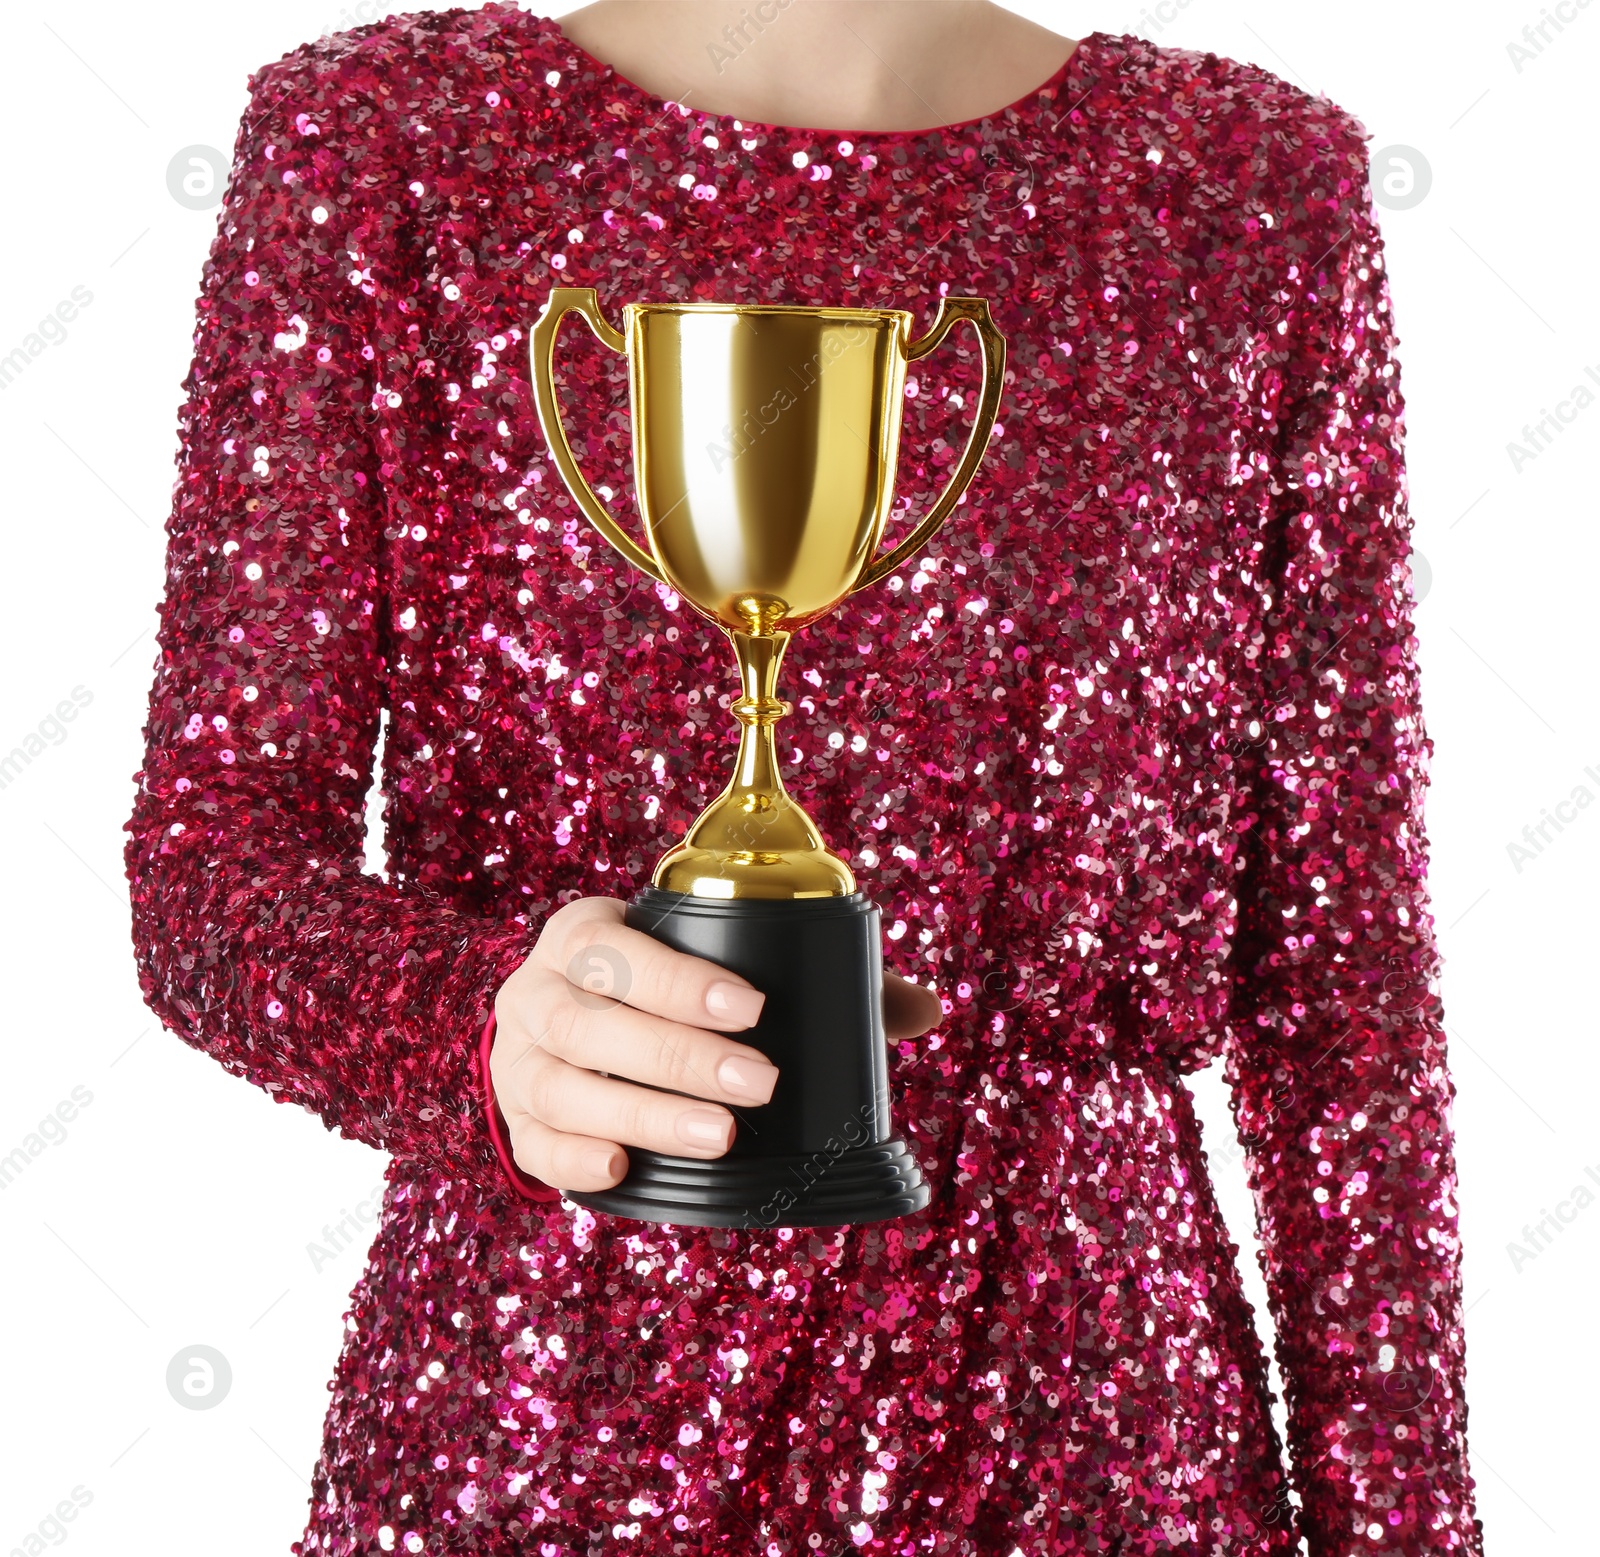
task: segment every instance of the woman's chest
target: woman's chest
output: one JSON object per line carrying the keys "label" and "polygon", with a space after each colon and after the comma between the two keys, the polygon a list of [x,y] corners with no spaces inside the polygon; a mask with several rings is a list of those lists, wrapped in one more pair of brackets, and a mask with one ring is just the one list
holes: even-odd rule
{"label": "woman's chest", "polygon": [[[1184,288],[1178,266],[1110,229],[1066,235],[1064,215],[1040,227],[1031,170],[1003,148],[984,172],[928,166],[898,179],[834,147],[797,179],[703,140],[677,155],[604,154],[524,182],[480,168],[477,203],[438,225],[425,249],[408,347],[394,350],[388,401],[387,635],[397,733],[407,747],[463,754],[484,782],[561,816],[559,843],[592,811],[648,822],[691,812],[725,777],[737,688],[729,646],[714,625],[614,552],[575,508],[551,461],[529,378],[529,330],[552,285],[593,285],[610,319],[630,301],[774,302],[910,308],[924,327],[942,291],[987,297],[1009,348],[1000,412],[983,462],[965,500],[919,557],[796,636],[785,669],[780,752],[798,789],[829,797],[838,822],[888,833],[907,798],[1030,826],[1056,791],[1085,777],[1096,794],[1165,784],[1182,724],[1217,718],[1227,686],[1244,678],[1267,505],[1257,405],[1271,390],[1248,348],[1198,350],[1225,326]],[[903,534],[951,473],[981,388],[980,353],[959,331],[907,372],[891,535]],[[557,341],[557,398],[576,460],[607,505],[638,535],[627,363],[571,325]],[[888,848],[929,848],[929,824],[910,820]]]}

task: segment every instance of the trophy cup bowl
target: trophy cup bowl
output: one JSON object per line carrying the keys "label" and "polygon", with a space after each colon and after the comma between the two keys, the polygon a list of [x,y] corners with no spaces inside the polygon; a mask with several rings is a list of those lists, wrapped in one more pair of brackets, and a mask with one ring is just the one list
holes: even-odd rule
{"label": "trophy cup bowl", "polygon": [[[911,339],[912,315],[902,310],[731,304],[626,304],[621,332],[603,319],[594,289],[554,287],[531,333],[532,376],[540,420],[553,462],[582,513],[630,563],[673,590],[730,638],[742,687],[729,709],[742,728],[732,778],[626,908],[626,923],[676,949],[728,967],[767,995],[760,1021],[737,1037],[766,1053],[781,1073],[770,1102],[736,1110],[735,1140],[721,1159],[688,1159],[629,1147],[630,1171],[613,1189],[569,1196],[590,1209],[662,1223],[705,1226],[830,1226],[874,1221],[923,1209],[931,1195],[913,1156],[891,1129],[878,912],[781,781],[773,729],[791,706],[777,696],[777,679],[790,636],[913,557],[958,504],[985,453],[1001,395],[1006,347],[982,299],[944,297],[928,334]],[[907,363],[933,351],[959,321],[974,325],[984,360],[984,386],[962,457],[933,506],[885,556],[877,556],[892,505]],[[636,486],[648,549],[639,545],[607,510],[579,470],[558,413],[552,374],[556,332],[568,311],[580,314],[603,344],[628,356]]]}

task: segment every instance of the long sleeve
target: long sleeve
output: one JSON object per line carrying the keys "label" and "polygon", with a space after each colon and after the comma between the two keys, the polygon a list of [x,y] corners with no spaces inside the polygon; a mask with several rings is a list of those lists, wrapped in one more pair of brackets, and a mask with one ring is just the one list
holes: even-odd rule
{"label": "long sleeve", "polygon": [[425,892],[362,874],[363,804],[385,692],[385,479],[404,454],[384,431],[380,408],[392,404],[385,376],[406,309],[394,185],[363,167],[361,93],[342,87],[338,63],[305,50],[257,76],[203,283],[184,411],[147,745],[126,851],[138,967],[145,998],[169,1029],[282,1100],[303,1104],[346,1135],[486,1188],[505,1188],[480,1085],[478,1043],[495,990],[528,953],[532,932],[524,922],[465,916]]}
{"label": "long sleeve", "polygon": [[1241,857],[1234,1021],[1228,1061],[1236,1118],[1246,1149],[1286,1390],[1302,1529],[1313,1557],[1481,1550],[1465,1454],[1462,1318],[1448,1076],[1439,999],[1429,988],[1437,959],[1426,894],[1422,800],[1430,745],[1421,719],[1407,567],[1409,529],[1402,449],[1402,407],[1382,246],[1368,201],[1365,146],[1351,129],[1306,182],[1315,216],[1300,238],[1294,290],[1281,295],[1287,357],[1276,389],[1277,450],[1263,630],[1255,645],[1261,681],[1239,727],[1251,809],[1236,820]]}

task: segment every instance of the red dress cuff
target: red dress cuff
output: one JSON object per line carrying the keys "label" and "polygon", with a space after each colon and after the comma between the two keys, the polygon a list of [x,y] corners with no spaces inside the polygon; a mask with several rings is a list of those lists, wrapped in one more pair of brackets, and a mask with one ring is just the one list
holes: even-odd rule
{"label": "red dress cuff", "polygon": [[479,1048],[479,1074],[490,1138],[505,1178],[521,1198],[547,1203],[560,1200],[561,1195],[559,1191],[528,1175],[516,1166],[510,1146],[509,1131],[494,1094],[490,1066],[490,1058],[496,1026],[496,1018],[492,1010],[481,1036]]}

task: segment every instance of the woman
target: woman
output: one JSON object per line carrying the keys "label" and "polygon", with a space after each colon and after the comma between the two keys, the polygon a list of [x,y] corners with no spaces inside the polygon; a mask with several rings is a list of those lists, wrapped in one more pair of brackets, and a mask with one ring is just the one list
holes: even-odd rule
{"label": "woman", "polygon": [[[1419,714],[1393,325],[1358,124],[1255,67],[1096,33],[1073,45],[990,4],[592,5],[563,24],[502,5],[397,18],[301,49],[257,76],[199,306],[147,756],[128,854],[146,996],[181,1037],[393,1158],[382,1224],[351,1309],[302,1551],[917,1553],[1289,1552],[1479,1552],[1468,1474],[1449,1103],[1420,810],[1428,743]],[[728,673],[715,636],[596,541],[547,465],[525,367],[529,324],[553,284],[597,286],[603,303],[681,299],[911,307],[925,324],[941,291],[988,296],[1011,351],[1001,423],[972,496],[913,570],[808,630],[794,655],[791,775],[826,836],[848,843],[886,922],[895,1112],[934,1190],[923,1214],[842,1230],[709,1231],[597,1217],[557,1195],[615,1184],[632,1146],[719,1156],[737,1107],[769,1096],[774,1070],[740,1038],[761,1005],[748,985],[623,929],[619,907],[720,780]],[[1256,1341],[1182,1075],[1224,1054],[1256,1195],[1289,1405],[1290,1498]],[[900,487],[915,509],[940,481],[978,379],[967,344],[918,366],[908,392]],[[566,338],[568,422],[593,481],[630,482],[621,368]],[[388,877],[362,873],[363,798],[383,712]],[[622,1001],[596,1000],[581,985],[595,955],[631,967]]]}

